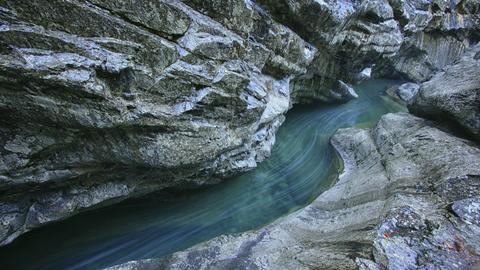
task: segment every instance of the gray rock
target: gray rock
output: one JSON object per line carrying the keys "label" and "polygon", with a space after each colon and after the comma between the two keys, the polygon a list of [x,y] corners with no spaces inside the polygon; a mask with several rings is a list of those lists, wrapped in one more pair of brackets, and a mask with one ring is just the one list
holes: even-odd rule
{"label": "gray rock", "polygon": [[[465,269],[477,268],[480,257],[480,228],[478,224],[453,215],[448,206],[452,202],[459,213],[468,213],[462,217],[475,215],[478,207],[474,202],[465,199],[479,196],[480,164],[480,150],[464,140],[439,130],[425,120],[406,113],[384,115],[372,130],[354,128],[340,129],[331,140],[344,160],[346,168],[334,186],[322,194],[312,203],[305,208],[288,215],[261,229],[236,235],[221,236],[183,251],[150,262],[142,261],[128,263],[125,268],[119,266],[113,269],[129,269],[133,265],[153,264],[168,269],[346,269],[448,269],[454,267]],[[461,186],[445,185],[455,178],[464,178]],[[470,186],[468,191],[461,187]]]}
{"label": "gray rock", "polygon": [[409,106],[409,110],[418,115],[443,120],[449,120],[457,124],[468,133],[480,141],[480,60],[474,59],[474,55],[480,50],[480,44],[467,51],[457,62],[449,66],[445,67],[444,71],[438,73],[430,80],[422,84],[418,94],[412,101]]}
{"label": "gray rock", "polygon": [[427,80],[434,74],[447,65],[451,64],[457,60],[475,39],[475,33],[479,31],[480,14],[478,12],[478,1],[452,1],[440,0],[436,1],[395,0],[389,1],[394,11],[395,16],[401,25],[401,30],[404,36],[401,48],[393,57],[384,60],[384,64],[377,65],[375,71],[381,74],[397,74],[416,82],[422,82]]}
{"label": "gray rock", "polygon": [[404,101],[408,103],[418,92],[420,85],[415,83],[407,83],[400,85],[396,90],[396,94]]}
{"label": "gray rock", "polygon": [[455,201],[452,206],[452,210],[463,220],[466,222],[471,223],[478,225],[480,225],[480,200],[479,196],[474,198],[470,198],[458,201]]}
{"label": "gray rock", "polygon": [[[433,72],[451,63],[465,50],[478,28],[478,1],[470,0],[453,2],[441,1],[370,1],[264,0],[256,1],[234,0],[176,0],[142,1],[70,0],[32,1],[0,0],[0,203],[0,246],[8,243],[26,231],[86,210],[165,188],[187,188],[216,183],[227,177],[249,170],[268,157],[275,138],[275,133],[292,103],[319,101],[330,102],[346,101],[356,95],[350,86],[362,68],[376,64],[373,73],[400,74],[419,82],[429,78]],[[340,245],[334,250],[320,248],[319,257],[307,255],[309,250],[297,261],[278,261],[275,267],[315,265],[315,259],[334,256],[329,265],[355,267],[355,262],[340,249],[350,248]],[[477,114],[466,115],[472,111],[472,96],[459,99],[467,105],[456,111],[441,109],[476,136],[478,129]],[[455,198],[466,192],[476,193],[462,183],[477,181],[467,174],[449,178],[438,191]],[[255,237],[244,247],[241,259],[248,255],[260,238]],[[225,258],[218,267],[238,263],[237,259]],[[321,222],[328,224],[338,213],[332,214]],[[363,238],[353,243],[363,246]],[[418,103],[417,108],[431,108]],[[351,240],[348,233],[341,237]]]}
{"label": "gray rock", "polygon": [[357,80],[360,81],[370,79],[372,75],[372,67],[366,67],[368,68],[364,68],[357,76]]}
{"label": "gray rock", "polygon": [[[7,244],[21,234],[36,227],[66,218],[79,212],[150,192],[171,187],[184,188],[217,183],[224,178],[252,169],[269,155],[275,139],[275,132],[281,124],[290,105],[289,83],[292,76],[304,72],[315,50],[292,31],[243,1],[237,1],[249,17],[223,25],[180,1],[126,1],[80,0],[26,1],[0,0],[0,113],[0,201],[14,210],[0,210],[0,245]],[[256,23],[247,27],[248,22]]]}
{"label": "gray rock", "polygon": [[265,6],[273,15],[276,19],[292,28],[318,49],[313,60],[307,69],[307,75],[298,77],[294,81],[292,96],[294,103],[307,103],[313,100],[319,100],[325,102],[339,102],[331,92],[336,90],[338,80],[351,84],[356,80],[357,75],[365,66],[373,64],[381,59],[394,55],[400,48],[403,38],[398,22],[394,20],[392,8],[387,1],[316,1],[312,0],[292,1],[262,0]]}
{"label": "gray rock", "polygon": [[343,100],[348,100],[356,98],[358,98],[358,95],[352,87],[352,86],[339,80],[338,83],[338,92]]}

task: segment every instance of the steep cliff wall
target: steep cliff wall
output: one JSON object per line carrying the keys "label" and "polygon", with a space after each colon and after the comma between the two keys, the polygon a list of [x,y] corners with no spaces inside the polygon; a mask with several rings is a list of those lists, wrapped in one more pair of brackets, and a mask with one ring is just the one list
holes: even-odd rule
{"label": "steep cliff wall", "polygon": [[47,223],[67,217],[84,210],[165,188],[184,188],[216,183],[224,178],[253,168],[268,156],[275,139],[275,133],[291,104],[316,101],[335,102],[351,99],[356,95],[348,85],[356,80],[359,70],[378,64],[378,74],[398,74],[421,81],[440,67],[449,63],[466,48],[478,29],[478,2],[414,1],[331,1],[303,0],[299,1],[191,0],[70,0],[32,1],[0,0],[0,234],[0,245],[8,243],[24,232]]}
{"label": "steep cliff wall", "polygon": [[251,169],[268,156],[275,139],[275,133],[290,105],[289,80],[293,75],[304,72],[315,50],[288,28],[275,22],[266,14],[259,11],[257,6],[243,6],[249,17],[259,23],[250,25],[245,21],[238,26],[248,28],[245,32],[219,23],[179,1],[62,1],[18,1],[0,0],[0,111],[2,116],[0,122],[0,244],[8,243],[21,233],[46,223],[67,217],[79,211],[131,196],[169,187],[186,187],[215,183],[228,176]]}
{"label": "steep cliff wall", "polygon": [[261,229],[237,235],[221,236],[186,250],[158,259],[131,262],[109,269],[113,270],[160,269],[359,269],[366,270],[395,269],[478,269],[480,265],[480,151],[478,144],[458,136],[459,129],[448,124],[445,115],[466,130],[478,133],[478,115],[480,87],[480,67],[480,44],[463,54],[460,60],[421,85],[419,92],[408,106],[415,113],[431,115],[441,115],[436,122],[420,118],[408,113],[387,114],[371,129],[349,128],[338,130],[331,141],[344,160],[345,170],[334,186],[322,194],[311,204]]}
{"label": "steep cliff wall", "polygon": [[472,43],[479,40],[480,10],[478,1],[449,1],[445,0],[435,1],[396,0],[332,1],[302,0],[298,1],[274,0],[260,0],[279,21],[289,26],[301,36],[318,48],[315,58],[309,66],[307,75],[299,76],[293,83],[293,94],[294,102],[309,102],[313,100],[328,101],[337,101],[348,100],[348,96],[342,96],[337,93],[339,80],[349,84],[361,79],[359,72],[366,68],[373,68],[375,76],[401,76],[407,79],[422,83],[443,67],[454,62]]}

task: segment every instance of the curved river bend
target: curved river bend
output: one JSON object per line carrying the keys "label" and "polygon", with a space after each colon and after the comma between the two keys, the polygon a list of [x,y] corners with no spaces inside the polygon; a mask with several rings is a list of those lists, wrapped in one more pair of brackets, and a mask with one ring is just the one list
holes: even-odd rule
{"label": "curved river bend", "polygon": [[170,200],[159,201],[152,197],[127,201],[113,206],[81,214],[62,222],[52,224],[29,233],[21,237],[11,245],[0,249],[0,269],[99,269],[131,260],[163,256],[225,233],[237,233],[260,227],[279,217],[306,205],[332,184],[340,168],[338,159],[328,140],[338,128],[353,126],[371,126],[385,113],[406,110],[391,100],[384,93],[386,88],[397,82],[385,80],[369,80],[355,87],[360,98],[343,105],[327,106],[311,106],[293,109],[288,113],[286,121],[277,133],[277,141],[273,149],[272,156],[251,172],[224,182],[218,185],[178,194]]}

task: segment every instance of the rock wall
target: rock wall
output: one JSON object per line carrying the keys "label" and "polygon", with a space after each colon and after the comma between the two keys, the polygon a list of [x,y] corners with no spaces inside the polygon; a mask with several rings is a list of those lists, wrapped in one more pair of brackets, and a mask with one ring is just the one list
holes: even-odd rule
{"label": "rock wall", "polygon": [[421,81],[460,54],[477,36],[479,7],[477,1],[429,1],[341,0],[328,2],[313,0],[288,1],[202,0],[50,0],[0,0],[0,215],[0,245],[7,244],[24,232],[82,211],[164,188],[187,188],[219,182],[224,178],[253,168],[268,156],[275,139],[275,134],[291,104],[316,101],[335,102],[348,100],[356,96],[349,84],[354,83],[360,70],[377,64],[385,74],[398,74]]}
{"label": "rock wall", "polygon": [[478,139],[478,115],[480,87],[479,44],[464,54],[459,60],[421,85],[417,93],[409,102],[409,108],[413,113],[433,117],[436,121],[427,120],[408,113],[386,114],[373,129],[348,128],[338,130],[331,141],[344,161],[344,171],[334,186],[322,194],[312,203],[305,208],[288,215],[263,228],[237,235],[221,236],[183,251],[162,258],[130,262],[109,269],[341,269],[480,269],[480,149],[478,143],[464,138],[464,130]]}
{"label": "rock wall", "polygon": [[430,81],[423,83],[418,93],[409,105],[409,110],[418,115],[430,118],[444,121],[448,120],[457,126],[457,130],[465,133],[480,142],[480,43],[470,49],[457,61],[440,72],[434,75]]}
{"label": "rock wall", "polygon": [[422,82],[428,80],[434,74],[444,67],[453,63],[463,54],[466,48],[480,40],[480,4],[477,0],[454,1],[443,0],[439,1],[389,0],[404,35],[404,40],[398,53],[393,57],[386,59],[385,63],[378,65],[379,74],[396,74],[416,82]]}
{"label": "rock wall", "polygon": [[330,102],[346,101],[351,97],[338,94],[339,81],[352,84],[359,80],[358,73],[365,68],[373,68],[375,76],[389,76],[400,77],[417,82],[426,81],[443,67],[452,63],[473,43],[479,40],[480,12],[479,2],[474,0],[460,1],[430,1],[400,0],[330,1],[302,0],[298,1],[276,0],[260,0],[277,20],[289,26],[305,39],[318,48],[314,61],[310,65],[306,74],[294,80],[292,95],[294,102],[304,103],[316,100]]}
{"label": "rock wall", "polygon": [[333,187],[321,195],[311,204],[259,230],[231,236],[221,236],[181,252],[158,259],[131,262],[109,269],[426,269],[448,269],[455,265],[459,269],[477,269],[480,265],[480,189],[478,184],[480,180],[480,149],[469,142],[433,127],[432,123],[406,113],[385,114],[373,130],[350,128],[339,130],[332,139],[333,144],[341,154],[345,162],[345,171]]}
{"label": "rock wall", "polygon": [[216,183],[223,178],[251,169],[268,156],[275,139],[275,133],[290,106],[289,81],[293,75],[304,72],[315,50],[287,27],[277,23],[256,6],[243,4],[242,9],[255,24],[243,21],[238,24],[220,23],[179,1],[123,1],[83,0],[21,1],[0,0],[0,113],[0,245],[8,243],[22,233],[49,222],[65,218],[80,211],[133,196],[170,187],[188,187]]}

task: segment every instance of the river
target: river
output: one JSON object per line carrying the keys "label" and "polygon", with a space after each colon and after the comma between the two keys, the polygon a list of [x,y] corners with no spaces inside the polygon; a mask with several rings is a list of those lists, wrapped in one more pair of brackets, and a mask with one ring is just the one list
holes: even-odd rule
{"label": "river", "polygon": [[252,171],[217,185],[189,191],[175,193],[167,199],[162,195],[130,200],[111,206],[80,214],[72,218],[37,229],[22,236],[13,243],[0,249],[0,269],[40,270],[45,269],[99,269],[132,260],[163,256],[226,233],[236,233],[258,228],[309,203],[332,185],[341,167],[338,157],[329,143],[329,139],[338,128],[351,126],[370,127],[385,113],[402,111],[406,108],[390,100],[385,93],[386,88],[397,82],[386,80],[368,80],[354,87],[361,97],[341,105],[318,105],[306,106],[300,105],[290,111],[285,122],[277,133],[277,141],[272,152],[272,156]]}

